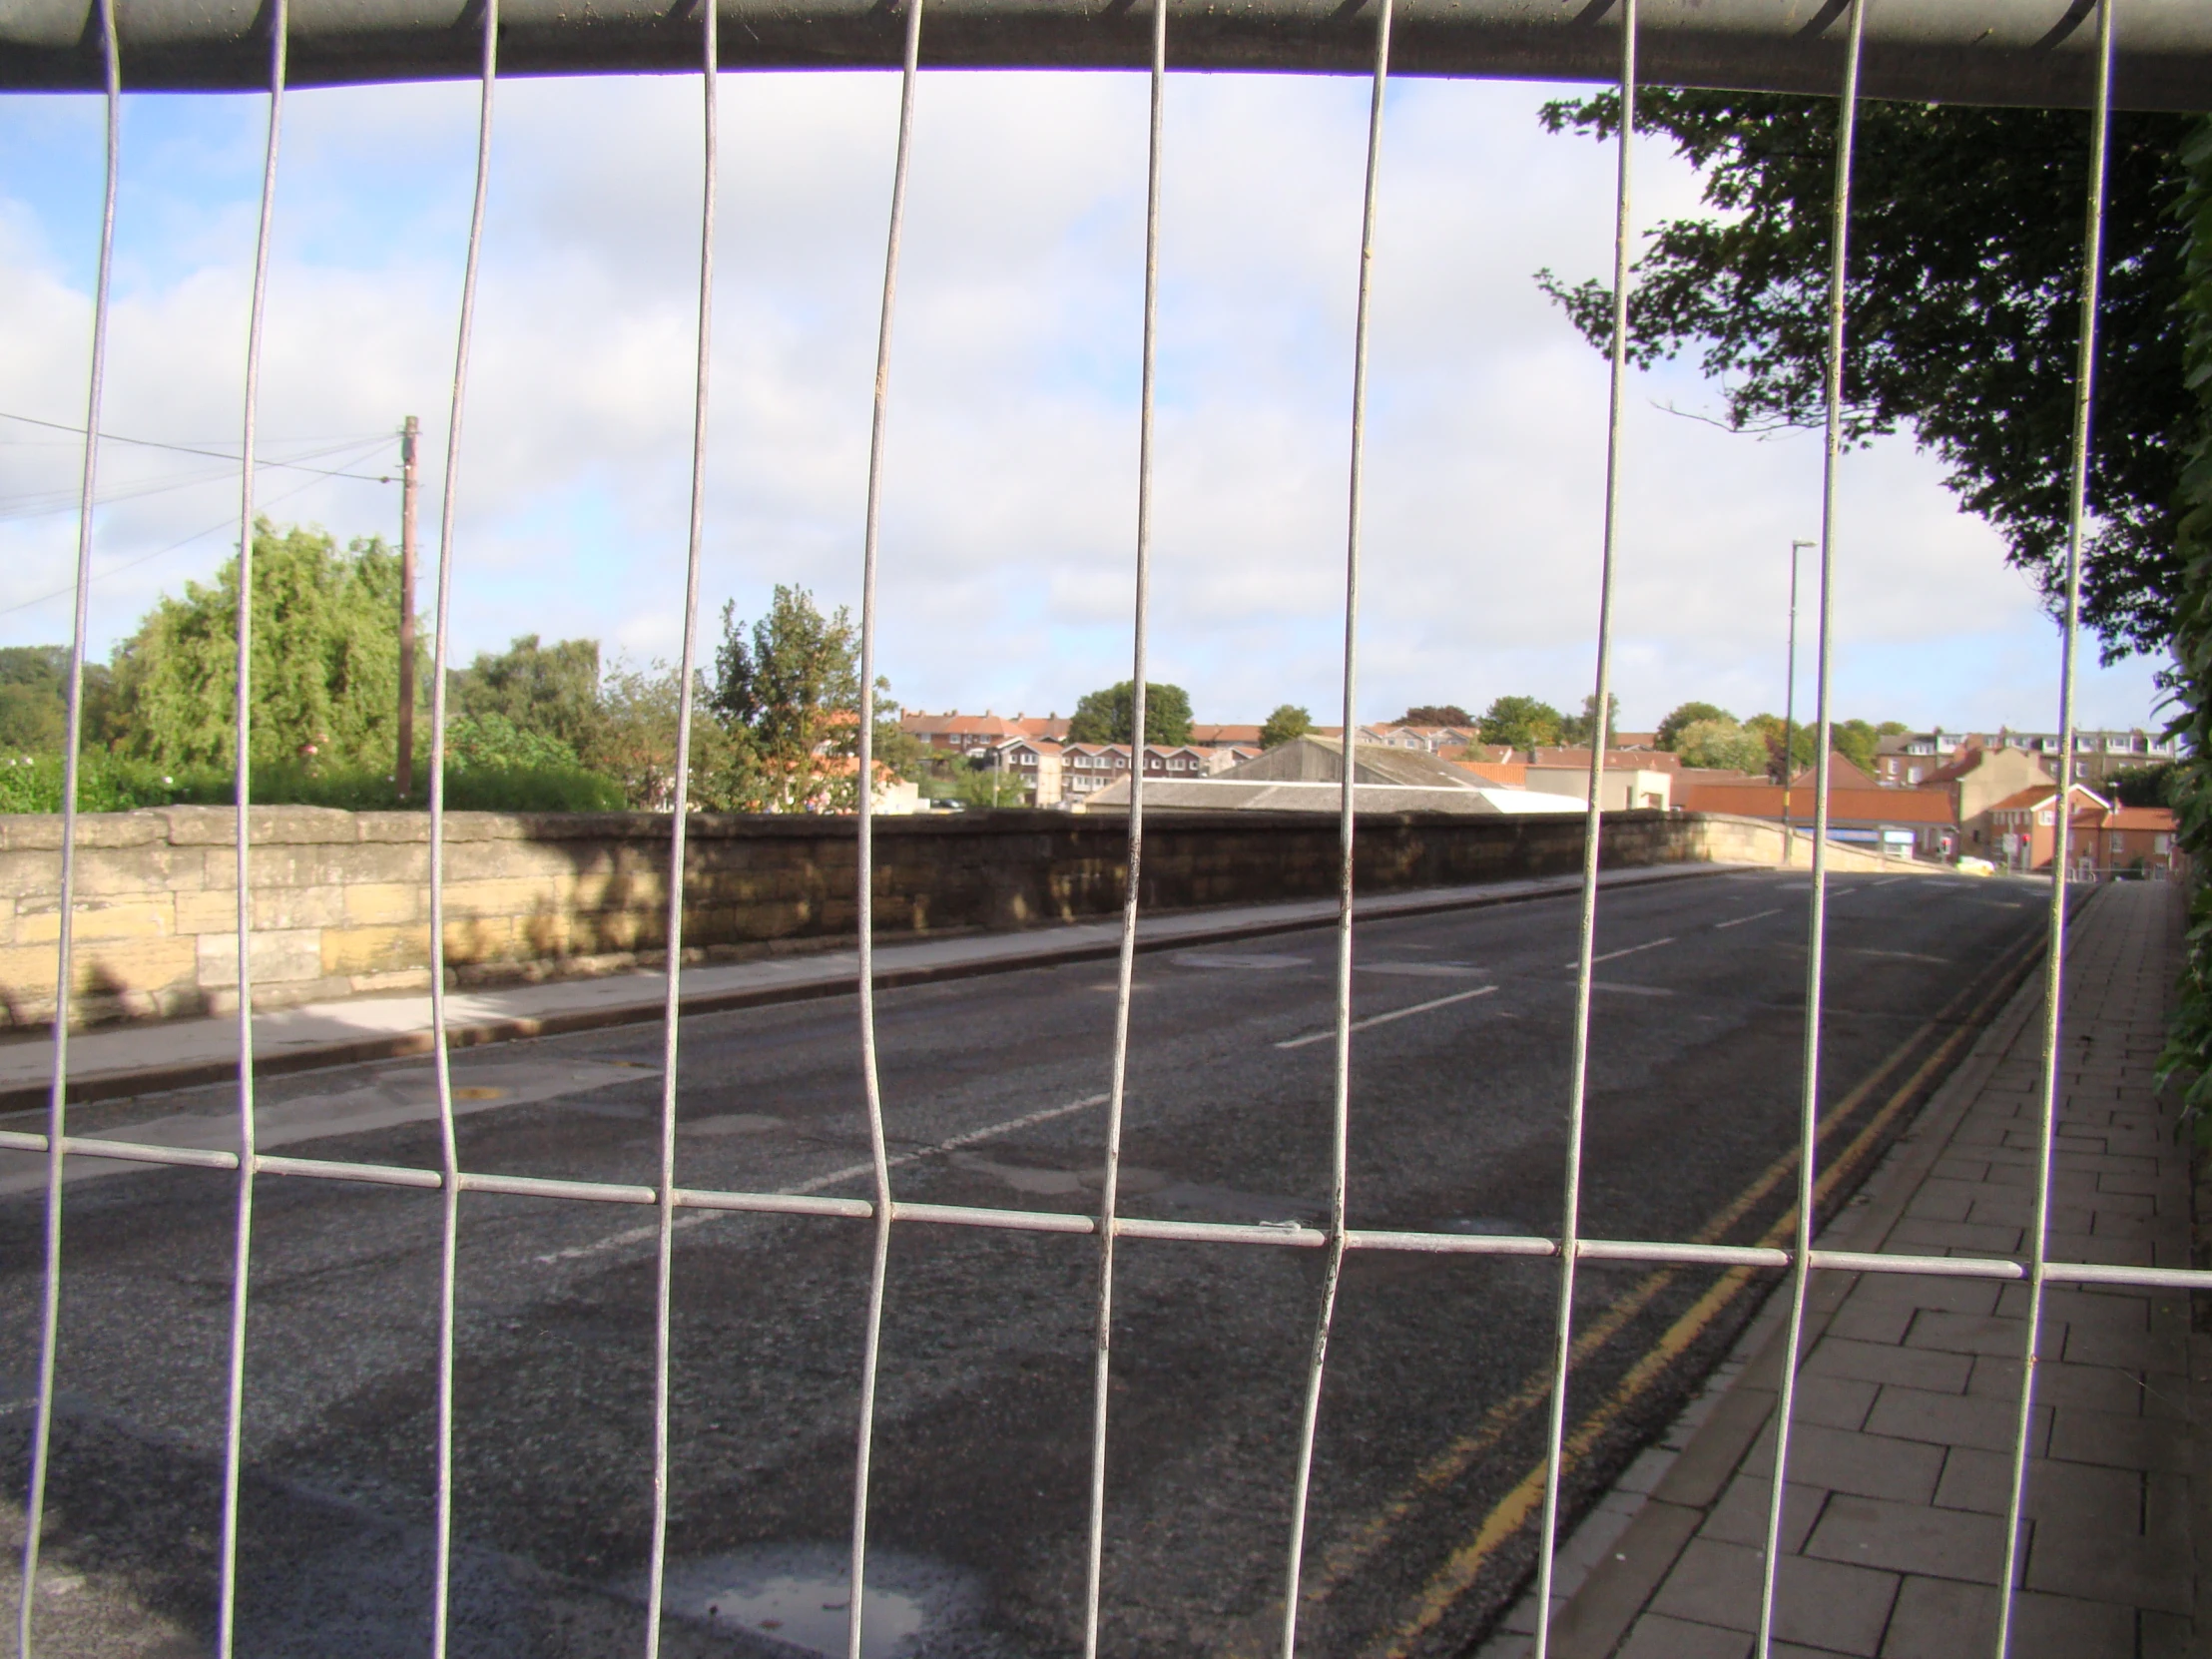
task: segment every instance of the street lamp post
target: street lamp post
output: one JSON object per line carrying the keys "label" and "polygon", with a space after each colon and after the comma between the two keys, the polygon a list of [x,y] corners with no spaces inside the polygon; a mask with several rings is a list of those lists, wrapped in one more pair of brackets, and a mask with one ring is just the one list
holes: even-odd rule
{"label": "street lamp post", "polygon": [[1784,831],[1784,865],[1792,861],[1793,848],[1791,807],[1791,789],[1794,773],[1794,729],[1795,659],[1799,582],[1799,552],[1818,545],[1810,540],[1794,539],[1791,544],[1791,561],[1785,726],[1782,760],[1782,820]]}

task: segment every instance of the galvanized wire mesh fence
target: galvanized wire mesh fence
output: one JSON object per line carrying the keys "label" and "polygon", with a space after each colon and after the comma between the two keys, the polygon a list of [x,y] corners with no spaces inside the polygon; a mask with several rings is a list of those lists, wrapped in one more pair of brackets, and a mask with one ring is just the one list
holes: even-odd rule
{"label": "galvanized wire mesh fence", "polygon": [[[1534,1653],[1547,1653],[1569,1382],[1576,1353],[1576,1267],[1584,1260],[1774,1270],[1787,1274],[1789,1358],[1774,1418],[1775,1470],[1769,1500],[1757,1651],[1767,1654],[1775,1629],[1777,1561],[1797,1368],[1808,1291],[1814,1273],[1853,1272],[2020,1281],[2028,1287],[2025,1357],[2013,1450],[2003,1585],[2015,1578],[2044,1289],[2053,1283],[2212,1290],[2212,1273],[2051,1260],[2048,1242],[2063,962],[2068,814],[2057,813],[2045,968],[2034,1222],[2024,1260],[1823,1251],[1814,1244],[1820,1170],[1836,504],[1855,122],[1871,0],[1839,0],[1821,11],[1813,31],[1836,49],[1841,69],[1828,311],[1826,426],[1818,599],[1817,776],[1796,1198],[1788,1247],[1588,1238],[1579,1230],[1584,1103],[1599,884],[1602,737],[1593,742],[1558,1237],[1353,1230],[1348,1223],[1355,770],[1348,764],[1340,797],[1331,1196],[1325,1226],[1135,1219],[1118,1213],[1122,1135],[1144,829],[1144,771],[1133,769],[1100,1205],[1095,1215],[906,1202],[896,1197],[876,1067],[870,779],[883,466],[893,315],[923,38],[923,0],[905,0],[900,116],[882,289],[866,496],[860,646],[857,975],[854,981],[872,1195],[682,1189],[675,1184],[688,758],[697,645],[716,186],[717,7],[698,8],[705,168],[676,794],[669,827],[668,944],[658,1175],[651,1185],[487,1175],[462,1168],[456,1129],[444,1006],[443,780],[449,599],[456,563],[463,420],[499,71],[500,0],[485,0],[478,19],[480,114],[476,174],[453,375],[436,586],[429,830],[431,989],[441,1161],[434,1170],[260,1154],[255,1145],[250,756],[255,446],[269,252],[287,69],[288,0],[266,11],[268,121],[245,384],[237,644],[237,941],[241,965],[236,1153],[72,1137],[67,1120],[80,699],[72,695],[63,811],[58,1004],[45,1134],[0,1133],[0,1147],[45,1154],[45,1227],[39,1366],[16,1647],[36,1653],[32,1591],[49,1495],[67,1156],[212,1169],[236,1174],[217,1649],[229,1659],[235,1634],[253,1204],[262,1177],[433,1189],[442,1195],[438,1316],[432,1654],[447,1651],[453,1514],[456,1255],[467,1193],[639,1206],[655,1210],[651,1540],[642,1646],[657,1654],[668,1542],[670,1349],[677,1211],[758,1212],[872,1227],[854,1461],[846,1651],[858,1659],[886,1262],[894,1228],[928,1225],[1085,1235],[1098,1241],[1083,1651],[1099,1651],[1101,1560],[1108,1498],[1109,1361],[1120,1241],[1320,1251],[1327,1265],[1308,1360],[1293,1475],[1279,1651],[1296,1655],[1307,1515],[1330,1338],[1348,1251],[1545,1258],[1558,1263],[1541,1523],[1537,1539]],[[2100,0],[2094,30],[2059,726],[2061,801],[2071,787],[2073,686],[2101,252],[2105,156],[2115,63],[2115,15],[2128,0]],[[1620,503],[1638,0],[1616,0],[1611,29],[1622,115],[1618,143],[1607,487],[1596,616],[1595,709],[1610,693],[1611,610]],[[1136,730],[1143,730],[1146,680],[1164,105],[1174,42],[1167,0],[1153,0],[1132,662]],[[1342,715],[1355,732],[1369,313],[1393,0],[1378,0],[1368,24],[1373,73],[1352,377]],[[87,431],[98,432],[104,374],[124,64],[114,0],[97,0],[96,32],[107,109],[107,166],[95,305]],[[81,689],[98,443],[88,439],[82,481],[71,683]],[[1996,1652],[2009,1643],[2009,1596],[2001,1596]],[[2156,20],[2177,15],[2165,0],[2132,0]]]}

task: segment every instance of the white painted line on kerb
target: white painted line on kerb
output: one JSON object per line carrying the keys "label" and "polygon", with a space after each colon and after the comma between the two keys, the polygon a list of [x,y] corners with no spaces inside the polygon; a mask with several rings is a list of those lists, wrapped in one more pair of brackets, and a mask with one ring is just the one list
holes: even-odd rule
{"label": "white painted line on kerb", "polygon": [[[1494,985],[1485,985],[1477,988],[1390,1011],[1354,1022],[1347,1029],[1358,1031],[1406,1017],[1493,993],[1498,987]],[[1291,1049],[1334,1038],[1338,1032],[1333,1028],[1278,1042],[1274,1046],[1280,1049]]]}
{"label": "white painted line on kerb", "polygon": [[[1677,942],[1671,936],[1593,956],[1593,963],[1604,962]],[[1560,964],[1563,969],[1574,969],[1580,965],[1577,961]]]}
{"label": "white painted line on kerb", "polygon": [[[1100,1094],[1023,1115],[948,1138],[927,1147],[887,1158],[887,1168],[897,1168],[1107,1103],[1108,1095]],[[574,1246],[535,1257],[540,1265],[585,1259],[659,1238],[658,1223],[625,1230],[585,1245]],[[872,1174],[873,1164],[863,1161],[780,1190],[782,1196],[806,1196]],[[696,1211],[676,1219],[671,1226],[679,1231],[727,1218],[732,1212]]]}
{"label": "white painted line on kerb", "polygon": [[1720,930],[1740,925],[1782,912],[1782,907],[1774,907],[1716,924],[1714,930]]}

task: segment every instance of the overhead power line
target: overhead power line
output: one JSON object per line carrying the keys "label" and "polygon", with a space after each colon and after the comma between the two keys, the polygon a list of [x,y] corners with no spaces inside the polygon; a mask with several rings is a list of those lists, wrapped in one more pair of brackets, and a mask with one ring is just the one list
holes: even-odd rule
{"label": "overhead power line", "polygon": [[[239,464],[241,456],[219,450],[159,440],[148,440],[103,431],[99,436],[105,441],[203,456]],[[393,475],[372,475],[309,466],[300,461],[258,459],[257,466],[313,472],[324,476],[382,483],[392,483]],[[333,443],[310,453],[316,457],[360,449],[373,442],[396,441],[397,434],[380,434]],[[0,418],[84,436],[86,428],[0,410]]]}

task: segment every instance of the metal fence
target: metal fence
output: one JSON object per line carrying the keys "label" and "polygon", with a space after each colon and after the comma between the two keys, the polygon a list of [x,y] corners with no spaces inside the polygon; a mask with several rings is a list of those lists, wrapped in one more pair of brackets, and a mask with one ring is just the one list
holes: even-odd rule
{"label": "metal fence", "polygon": [[[859,791],[857,1034],[874,1195],[865,1199],[678,1187],[675,1182],[688,757],[693,716],[716,199],[722,16],[747,18],[743,63],[880,62],[893,7],[854,8],[814,19],[769,4],[614,7],[583,20],[546,4],[472,0],[457,22],[410,0],[287,0],[213,8],[137,0],[29,0],[0,23],[0,87],[84,85],[104,89],[107,144],[87,430],[98,433],[115,223],[119,99],[142,38],[151,85],[238,85],[258,59],[268,93],[268,126],[247,351],[237,640],[237,922],[241,963],[251,963],[249,754],[254,485],[258,395],[278,150],[295,33],[317,80],[363,80],[452,72],[458,42],[472,42],[480,95],[475,191],[458,321],[436,582],[429,806],[431,977],[442,1166],[434,1170],[265,1155],[256,1150],[252,974],[241,974],[237,1153],[72,1138],[67,1121],[68,1018],[55,1028],[46,1134],[0,1133],[0,1147],[47,1157],[41,1346],[17,1647],[34,1654],[32,1592],[49,1489],[66,1156],[234,1171],[237,1176],[216,1651],[232,1654],[238,1585],[243,1406],[254,1202],[261,1177],[367,1183],[441,1192],[432,1654],[448,1642],[457,1250],[463,1193],[505,1194],[653,1209],[658,1221],[648,1613],[639,1643],[656,1656],[667,1552],[673,1241],[679,1209],[817,1217],[872,1231],[854,1457],[848,1659],[859,1659],[885,1265],[893,1228],[915,1224],[1086,1235],[1098,1240],[1084,1644],[1098,1651],[1116,1252],[1124,1239],[1146,1246],[1316,1250],[1327,1266],[1307,1364],[1285,1550],[1281,1654],[1297,1651],[1310,1476],[1342,1269],[1348,1251],[1546,1258],[1558,1263],[1545,1465],[1534,1599],[1536,1656],[1548,1650],[1577,1266],[1589,1261],[1785,1271],[1789,1357],[1776,1409],[1757,1652],[1770,1651],[1798,1355],[1811,1277],[1819,1271],[2022,1281],[2028,1287],[2001,1586],[2015,1580],[2043,1291],[2050,1284],[2212,1289],[2212,1273],[2053,1261],[2047,1252],[2068,862],[2065,815],[2057,826],[2044,973],[2034,1210],[2025,1260],[1855,1253],[1816,1249],[1837,500],[1854,125],[1862,96],[2087,104],[2088,190],[2071,455],[2059,725],[2062,793],[2070,786],[2076,649],[2109,114],[2116,102],[2162,108],[2205,108],[2212,92],[2212,8],[2179,0],[1604,0],[1570,11],[1550,0],[1417,1],[1402,6],[1413,71],[1590,77],[1607,57],[1625,111],[1618,132],[1606,502],[1595,628],[1597,709],[1607,707],[1630,280],[1631,132],[1636,88],[1646,81],[1841,93],[1828,290],[1826,433],[1818,600],[1818,760],[1794,1236],[1786,1248],[1584,1237],[1579,1200],[1596,911],[1602,746],[1592,746],[1569,1084],[1563,1222],[1557,1237],[1355,1230],[1347,1226],[1355,829],[1351,767],[1338,811],[1343,856],[1336,957],[1333,1176],[1327,1226],[1169,1222],[1116,1213],[1144,824],[1142,775],[1133,775],[1103,1181],[1096,1215],[900,1201],[876,1081],[869,791]],[[682,39],[702,80],[705,153],[691,497],[674,803],[658,1181],[648,1186],[486,1175],[461,1168],[445,1039],[443,893],[446,659],[462,436],[500,58],[511,37],[532,70],[668,68]],[[1373,76],[1352,374],[1343,727],[1355,729],[1371,273],[1397,0],[1301,9],[1288,0],[1212,9],[1188,22],[1196,45],[1172,58],[1168,0],[1152,0],[1136,36],[1136,12],[943,0],[950,63],[1122,65],[1143,45],[1151,80],[1132,671],[1142,728],[1153,465],[1163,109],[1169,63],[1214,68],[1347,68],[1358,52]],[[869,777],[882,470],[901,232],[924,40],[924,0],[905,0],[895,167],[882,284],[861,573],[860,775]],[[72,954],[80,698],[71,696],[62,839],[58,1006],[73,991]],[[98,457],[89,438],[82,476],[71,681],[81,688]],[[1995,1652],[2008,1650],[2012,1598],[2000,1595]]]}

